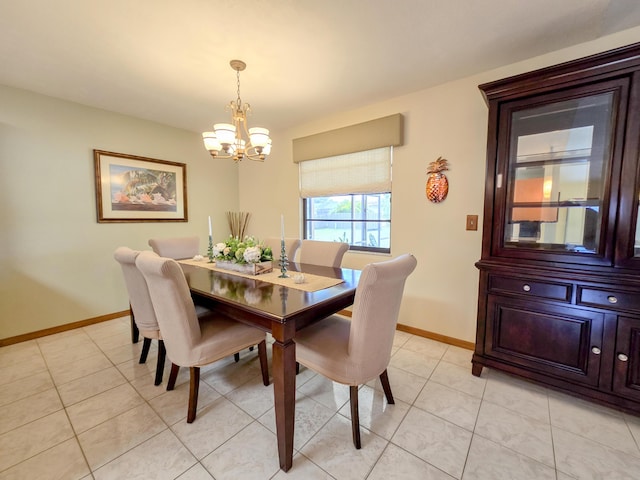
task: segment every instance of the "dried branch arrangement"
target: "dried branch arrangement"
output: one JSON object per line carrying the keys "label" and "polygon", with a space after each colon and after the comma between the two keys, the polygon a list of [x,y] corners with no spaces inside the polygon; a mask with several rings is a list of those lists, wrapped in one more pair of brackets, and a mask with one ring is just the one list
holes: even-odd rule
{"label": "dried branch arrangement", "polygon": [[246,229],[250,216],[250,212],[229,212],[229,210],[226,214],[227,219],[230,230],[232,236],[240,239],[244,238]]}

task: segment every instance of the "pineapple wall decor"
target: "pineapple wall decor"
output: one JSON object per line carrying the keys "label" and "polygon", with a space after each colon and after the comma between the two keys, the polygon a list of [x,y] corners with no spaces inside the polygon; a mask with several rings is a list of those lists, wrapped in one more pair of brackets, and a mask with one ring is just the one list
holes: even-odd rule
{"label": "pineapple wall decor", "polygon": [[447,196],[449,187],[448,180],[443,172],[449,170],[448,161],[442,157],[438,157],[436,161],[430,163],[427,170],[426,196],[430,202],[439,203],[445,200]]}

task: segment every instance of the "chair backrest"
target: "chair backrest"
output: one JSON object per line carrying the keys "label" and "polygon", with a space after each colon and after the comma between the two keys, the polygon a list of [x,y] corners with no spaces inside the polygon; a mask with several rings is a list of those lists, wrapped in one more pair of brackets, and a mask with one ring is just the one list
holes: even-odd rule
{"label": "chair backrest", "polygon": [[145,332],[157,332],[159,327],[145,278],[136,266],[135,262],[140,252],[131,249],[127,247],[119,247],[114,253],[114,258],[121,266],[135,322],[142,335],[145,336]]}
{"label": "chair backrest", "polygon": [[[300,239],[294,238],[285,238],[285,249],[287,256],[287,260],[290,262],[295,262],[295,257],[301,243]],[[269,246],[272,250],[274,260],[279,260],[281,257],[281,239],[274,237],[268,237],[262,241],[265,247]]]}
{"label": "chair backrest", "polygon": [[198,319],[187,282],[182,270],[175,260],[156,256],[150,252],[141,252],[136,259],[136,265],[143,274],[148,286],[150,295],[152,301],[168,355],[172,362],[178,365],[191,365],[193,358],[199,356],[197,345],[201,337],[201,332]]}
{"label": "chair backrest", "polygon": [[389,363],[405,282],[407,278],[415,268],[417,263],[416,258],[409,254],[404,254],[394,259],[366,265],[361,274],[354,301],[349,340],[349,356],[352,361],[359,365],[361,373],[364,377],[363,381],[367,381],[383,372]]}
{"label": "chair backrest", "polygon": [[162,257],[174,259],[187,259],[199,254],[199,237],[195,236],[191,236],[189,237],[157,238],[149,239],[148,243],[156,254]]}
{"label": "chair backrest", "polygon": [[349,248],[349,244],[341,242],[334,242],[311,240],[306,239],[301,242],[299,263],[326,266],[336,268],[340,267],[344,255]]}

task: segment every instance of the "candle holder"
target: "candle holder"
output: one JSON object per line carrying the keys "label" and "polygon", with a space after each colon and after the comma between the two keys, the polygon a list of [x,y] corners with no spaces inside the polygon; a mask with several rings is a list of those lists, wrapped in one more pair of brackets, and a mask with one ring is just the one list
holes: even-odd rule
{"label": "candle holder", "polygon": [[207,263],[214,263],[213,247],[212,236],[209,236],[208,253],[209,262]]}
{"label": "candle holder", "polygon": [[287,275],[287,267],[289,263],[287,257],[286,253],[285,242],[283,238],[281,241],[281,256],[279,262],[281,274],[278,278],[289,278],[289,275]]}

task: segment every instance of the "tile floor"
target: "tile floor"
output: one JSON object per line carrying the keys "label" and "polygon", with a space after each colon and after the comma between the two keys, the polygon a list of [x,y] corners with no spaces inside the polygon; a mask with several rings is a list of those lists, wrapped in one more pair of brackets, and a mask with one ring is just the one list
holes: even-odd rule
{"label": "tile floor", "polygon": [[275,439],[272,388],[262,386],[256,352],[244,351],[237,365],[231,358],[202,369],[198,417],[192,425],[186,423],[188,372],[183,368],[175,391],[165,392],[167,372],[162,386],[153,386],[155,354],[152,350],[146,365],[137,364],[141,343],[131,344],[127,317],[0,349],[0,479],[246,479],[467,479],[640,479],[640,419],[535,386],[486,368],[480,379],[470,375],[470,351],[397,331],[389,376],[397,404],[388,406],[377,382],[361,387],[360,398],[363,448],[358,451],[352,447],[348,403],[348,388],[328,381],[303,368],[298,378],[294,466],[289,473],[279,472]]}

